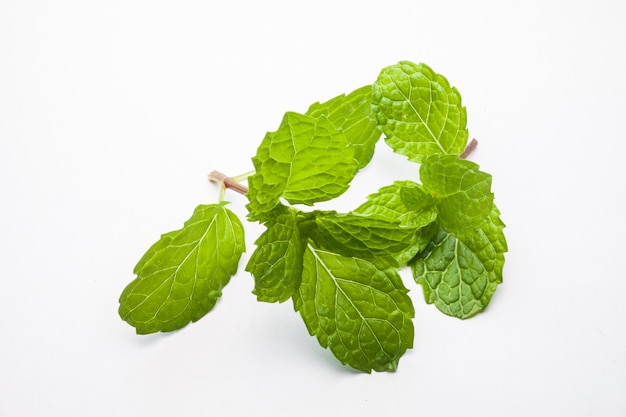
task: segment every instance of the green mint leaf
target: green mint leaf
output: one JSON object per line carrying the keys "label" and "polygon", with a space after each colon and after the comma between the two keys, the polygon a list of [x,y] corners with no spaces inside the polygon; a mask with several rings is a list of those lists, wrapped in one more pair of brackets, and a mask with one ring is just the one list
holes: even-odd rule
{"label": "green mint leaf", "polygon": [[427,193],[423,191],[420,185],[412,181],[396,181],[391,185],[383,187],[375,193],[368,196],[367,201],[353,211],[353,213],[372,216],[376,218],[384,219],[391,222],[399,222],[401,227],[414,228],[421,228],[435,221],[437,214],[435,204],[435,200]]}
{"label": "green mint leaf", "polygon": [[332,199],[346,191],[358,168],[358,164],[354,158],[354,148],[348,144],[345,134],[336,128],[324,117],[315,118],[310,116],[287,112],[278,130],[266,135],[253,160],[256,173],[248,179],[249,216],[250,220],[262,220],[267,218],[266,214],[276,206],[282,197],[292,204],[302,204],[311,205],[316,202]]}
{"label": "green mint leaf", "polygon": [[360,88],[347,95],[340,95],[326,102],[312,104],[306,114],[315,117],[326,117],[334,127],[344,132],[350,146],[354,147],[354,157],[358,163],[359,169],[368,164],[374,153],[375,145],[381,136],[381,132],[372,113],[371,98],[372,86],[368,85]]}
{"label": "green mint leaf", "polygon": [[319,212],[316,218],[317,228],[310,238],[320,247],[343,255],[366,259],[381,268],[403,266],[428,244],[433,234],[433,228],[425,227],[435,222],[437,216],[436,201],[416,183],[411,181],[400,181],[382,188],[376,193],[370,195],[366,202],[350,213],[340,214],[333,212]]}
{"label": "green mint leaf", "polygon": [[423,190],[434,195],[438,202],[438,220],[446,229],[454,233],[463,233],[474,230],[482,224],[489,216],[492,209],[494,196],[491,190],[492,176],[479,170],[479,166],[473,162],[462,159],[452,155],[433,155],[424,159],[420,168],[420,178],[423,183]]}
{"label": "green mint leaf", "polygon": [[507,245],[503,232],[504,225],[499,216],[499,212],[494,204],[492,211],[482,226],[471,233],[456,235],[440,227],[431,244],[410,263],[416,282],[422,285],[427,303],[434,303],[437,308],[445,314],[462,319],[469,318],[482,311],[487,307],[498,284],[502,282],[502,271],[504,263],[504,254],[507,250]]}
{"label": "green mint leaf", "polygon": [[174,231],[161,235],[160,239],[151,246],[137,263],[133,271],[134,274],[138,275],[143,267],[156,253],[165,248],[169,245],[178,232],[179,231]]}
{"label": "green mint leaf", "polygon": [[294,295],[294,307],[301,315],[310,334],[316,336],[321,346],[328,348],[343,363],[363,372],[396,370],[400,358],[413,344],[413,325],[411,320],[414,315],[413,306],[396,270],[391,269],[381,270],[371,263],[361,259],[344,256],[317,248],[308,243],[304,256],[304,265],[301,285]]}
{"label": "green mint leaf", "polygon": [[306,243],[306,239],[301,235],[298,225],[299,221],[296,209],[291,209],[285,214],[280,215],[269,225],[267,229],[256,241],[257,248],[251,256],[245,269],[254,276],[255,284],[253,292],[259,301],[270,302],[283,302],[291,297],[300,284],[302,272],[303,255]]}
{"label": "green mint leaf", "polygon": [[370,261],[380,268],[404,266],[420,249],[418,231],[415,227],[404,227],[398,222],[355,213],[340,214],[332,212],[324,212],[316,215],[316,222],[317,228],[310,238],[320,247],[347,256],[360,258]]}
{"label": "green mint leaf", "polygon": [[504,255],[508,250],[508,245],[503,230],[506,224],[501,220],[499,210],[494,203],[492,213],[491,211],[488,221],[484,223],[476,234],[471,234],[463,239],[468,242],[469,246],[474,248],[479,255],[484,261],[486,270],[490,273],[490,280],[500,283],[503,281],[503,269],[505,260]]}
{"label": "green mint leaf", "polygon": [[245,250],[244,232],[243,227],[237,216],[225,207],[225,203],[210,205],[199,205],[182,229],[166,234],[147,251],[135,268],[137,278],[129,284],[121,294],[119,312],[121,318],[136,328],[137,333],[143,334],[180,329],[192,321],[196,321],[211,310],[221,295],[221,290],[229,281],[231,276],[236,272],[240,257]]}
{"label": "green mint leaf", "polygon": [[374,111],[381,130],[385,134],[387,143],[395,152],[407,156],[411,161],[420,162],[425,156],[435,154],[449,154],[458,155],[462,153],[467,143],[468,135],[466,127],[466,111],[461,102],[461,97],[456,88],[451,87],[445,77],[436,73],[426,65],[404,61],[383,69],[373,87],[373,101]]}

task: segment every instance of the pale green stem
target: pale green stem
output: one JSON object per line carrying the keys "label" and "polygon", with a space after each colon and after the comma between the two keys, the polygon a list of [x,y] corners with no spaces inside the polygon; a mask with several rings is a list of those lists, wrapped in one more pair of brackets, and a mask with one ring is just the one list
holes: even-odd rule
{"label": "pale green stem", "polygon": [[218,200],[220,203],[226,200],[224,198],[226,187],[225,185],[222,181],[219,186],[219,191]]}
{"label": "pale green stem", "polygon": [[231,177],[234,181],[239,182],[247,180],[247,178],[248,178],[256,173],[257,172],[253,170],[243,174]]}

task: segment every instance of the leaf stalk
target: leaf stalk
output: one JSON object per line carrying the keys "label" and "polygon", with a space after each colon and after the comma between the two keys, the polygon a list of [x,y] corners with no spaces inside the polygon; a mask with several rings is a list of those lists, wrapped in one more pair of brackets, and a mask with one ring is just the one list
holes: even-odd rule
{"label": "leaf stalk", "polygon": [[208,176],[209,180],[212,182],[221,184],[220,199],[221,202],[225,189],[230,189],[243,195],[244,195],[248,192],[248,188],[240,183],[239,181],[242,181],[246,179],[250,176],[254,174],[254,171],[234,177],[230,177],[214,169]]}
{"label": "leaf stalk", "polygon": [[478,142],[474,137],[468,144],[463,152],[459,156],[459,158],[464,159],[465,159],[474,151],[478,144]]}

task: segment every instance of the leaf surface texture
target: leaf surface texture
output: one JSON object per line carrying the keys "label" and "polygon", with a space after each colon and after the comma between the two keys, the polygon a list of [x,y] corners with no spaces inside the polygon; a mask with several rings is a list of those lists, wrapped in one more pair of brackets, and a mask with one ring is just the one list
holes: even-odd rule
{"label": "leaf surface texture", "polygon": [[412,161],[419,162],[426,156],[434,154],[449,154],[458,155],[462,153],[467,143],[468,133],[466,127],[466,111],[461,102],[461,97],[456,88],[450,86],[446,78],[436,73],[426,65],[404,61],[383,69],[373,87],[373,99],[374,111],[381,130],[385,134],[387,143],[394,151],[407,157]]}
{"label": "leaf surface texture", "polygon": [[361,259],[341,256],[335,253],[315,248],[312,244],[308,244],[304,256],[304,266],[301,286],[294,296],[294,306],[300,313],[311,335],[315,335],[322,347],[328,347],[341,362],[364,372],[396,370],[399,359],[406,350],[412,347],[413,339],[413,325],[411,320],[414,315],[414,311],[411,301],[395,269],[381,270],[371,263]]}
{"label": "leaf surface texture", "polygon": [[347,95],[340,95],[324,103],[316,103],[310,106],[306,114],[315,117],[325,117],[334,127],[343,131],[350,146],[354,147],[354,157],[358,164],[359,169],[367,165],[373,156],[375,146],[381,135],[372,111],[371,100],[372,86],[368,85],[360,88]]}
{"label": "leaf surface texture", "polygon": [[245,248],[243,227],[237,216],[225,207],[225,203],[209,205],[199,205],[182,229],[165,234],[146,253],[135,267],[136,279],[129,284],[121,294],[119,311],[120,317],[136,328],[137,333],[143,334],[161,331],[166,332],[182,328],[190,322],[196,321],[212,309],[221,296],[223,287],[229,282],[231,276],[236,272],[239,260]]}
{"label": "leaf surface texture", "polygon": [[448,315],[463,319],[469,318],[482,311],[487,307],[496,288],[502,281],[502,273],[504,262],[504,254],[507,250],[507,244],[503,233],[504,225],[500,218],[498,208],[494,205],[487,221],[470,233],[454,234],[441,227],[426,250],[412,261],[411,265],[415,281],[422,285],[426,301],[434,304],[439,310]]}
{"label": "leaf surface texture", "polygon": [[306,243],[298,227],[299,220],[296,210],[290,210],[286,213],[281,215],[268,225],[266,230],[255,243],[258,247],[251,256],[246,268],[255,277],[255,286],[253,291],[259,301],[272,302],[283,302],[291,297],[300,284],[304,251]]}

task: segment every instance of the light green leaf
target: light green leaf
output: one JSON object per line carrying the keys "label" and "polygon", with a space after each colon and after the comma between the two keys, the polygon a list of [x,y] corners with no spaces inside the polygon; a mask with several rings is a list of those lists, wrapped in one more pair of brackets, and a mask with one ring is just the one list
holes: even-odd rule
{"label": "light green leaf", "polygon": [[199,205],[182,229],[166,234],[148,250],[135,269],[138,277],[129,284],[121,294],[119,312],[121,318],[136,328],[137,333],[144,334],[162,331],[172,331],[183,327],[192,321],[196,321],[211,310],[221,295],[221,291],[236,271],[240,257],[245,250],[244,234],[243,227],[236,215],[226,208],[224,203],[210,205]]}
{"label": "light green leaf", "polygon": [[458,155],[462,153],[467,143],[468,135],[466,127],[466,111],[461,102],[461,97],[456,88],[451,87],[445,77],[436,73],[426,65],[404,61],[383,69],[373,87],[373,106],[377,121],[386,138],[386,142],[396,152],[406,156],[412,161],[419,162],[427,155],[438,154],[449,154]]}
{"label": "light green leaf", "polygon": [[504,225],[500,219],[498,209],[494,206],[489,218],[478,230],[464,235],[455,235],[440,227],[431,244],[411,262],[414,278],[423,288],[426,301],[433,304],[445,314],[463,319],[469,318],[482,311],[487,307],[498,284],[502,282],[502,272],[507,245],[503,232]]}
{"label": "light green leaf", "polygon": [[350,146],[354,147],[354,157],[357,161],[360,169],[369,163],[374,153],[375,145],[381,136],[381,132],[372,113],[371,96],[372,86],[368,85],[360,88],[347,95],[340,95],[324,103],[316,103],[310,106],[306,114],[315,117],[326,117],[334,127],[344,132]]}
{"label": "light green leaf", "polygon": [[411,302],[396,270],[381,270],[369,262],[357,258],[345,257],[331,252],[317,249],[310,243],[305,250],[302,283],[293,298],[295,309],[300,312],[310,334],[316,336],[321,346],[328,347],[341,362],[361,371],[396,371],[399,359],[413,344],[413,325],[411,320],[415,313]]}
{"label": "light green leaf", "polygon": [[161,238],[150,247],[138,262],[135,267],[133,271],[134,274],[138,275],[145,264],[158,252],[163,249],[167,247],[179,231],[177,230],[161,235]]}
{"label": "light green leaf", "polygon": [[301,234],[298,225],[299,221],[296,209],[291,209],[286,214],[282,214],[273,221],[255,243],[258,247],[251,256],[245,269],[255,277],[255,287],[253,291],[259,301],[272,302],[283,302],[291,297],[300,284],[302,271],[303,256],[306,240]]}
{"label": "light green leaf", "polygon": [[353,213],[371,216],[393,222],[399,222],[401,227],[413,228],[417,229],[425,226],[435,221],[437,214],[435,207],[435,201],[431,196],[423,191],[420,185],[412,181],[396,181],[391,185],[383,187],[375,193],[368,196],[367,201],[353,211]]}
{"label": "light green leaf", "polygon": [[464,233],[475,230],[488,218],[493,206],[494,195],[491,191],[491,175],[479,170],[479,166],[472,162],[450,155],[433,155],[424,159],[420,168],[420,178],[423,183],[423,190],[432,194],[438,201],[437,205],[439,214],[438,221],[448,230],[454,233]]}
{"label": "light green leaf", "polygon": [[329,200],[345,192],[357,171],[358,165],[354,157],[354,148],[349,145],[344,133],[336,128],[324,117],[319,118],[287,112],[277,131],[266,135],[253,160],[256,173],[248,179],[249,216],[250,220],[263,220],[268,212],[278,204],[280,198],[284,198],[290,203],[311,205],[316,202]]}

